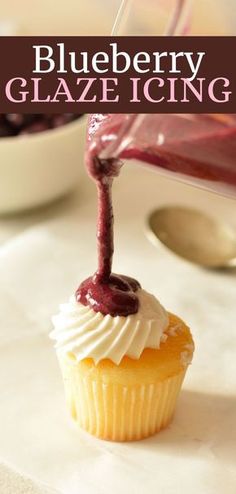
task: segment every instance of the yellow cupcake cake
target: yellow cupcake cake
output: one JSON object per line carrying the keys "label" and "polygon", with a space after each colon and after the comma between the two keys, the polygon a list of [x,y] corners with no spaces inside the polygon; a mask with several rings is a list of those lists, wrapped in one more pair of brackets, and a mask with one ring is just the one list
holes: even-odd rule
{"label": "yellow cupcake cake", "polygon": [[68,304],[61,305],[59,314],[53,318],[54,329],[50,336],[56,340],[56,348],[64,382],[67,403],[72,416],[82,429],[102,439],[117,441],[127,441],[138,440],[154,434],[168,425],[173,416],[180,389],[188,366],[191,362],[194,349],[193,340],[189,329],[182,320],[172,314],[168,314],[155,297],[140,288],[137,292],[139,308],[137,313],[126,316],[118,316],[104,315],[78,302],[75,296],[71,298]]}

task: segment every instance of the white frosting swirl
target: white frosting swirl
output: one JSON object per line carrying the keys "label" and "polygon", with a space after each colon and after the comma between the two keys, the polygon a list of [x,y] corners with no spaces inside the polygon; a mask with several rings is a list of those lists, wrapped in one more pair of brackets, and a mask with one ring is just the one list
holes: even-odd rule
{"label": "white frosting swirl", "polygon": [[138,312],[127,317],[119,316],[114,317],[97,312],[89,307],[77,302],[74,296],[70,299],[68,303],[61,305],[59,314],[53,317],[53,324],[55,329],[51,332],[50,337],[56,340],[56,348],[59,353],[73,353],[77,360],[79,361],[85,358],[92,358],[96,364],[103,359],[111,359],[117,366],[125,355],[134,359],[138,359],[145,348],[149,348],[158,349],[161,342],[166,340],[167,336],[164,332],[168,326],[168,314],[156,298],[144,290],[140,289],[137,292],[140,305]]}

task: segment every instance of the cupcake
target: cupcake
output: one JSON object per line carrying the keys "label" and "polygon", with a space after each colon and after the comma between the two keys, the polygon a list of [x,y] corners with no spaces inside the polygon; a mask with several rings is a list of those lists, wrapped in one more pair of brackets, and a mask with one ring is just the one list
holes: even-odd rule
{"label": "cupcake", "polygon": [[139,303],[137,312],[126,316],[114,316],[96,311],[89,305],[83,305],[74,295],[67,304],[60,305],[60,313],[53,318],[54,329],[50,335],[56,342],[56,350],[63,378],[67,403],[72,416],[80,427],[93,435],[102,439],[117,441],[130,441],[142,439],[158,432],[169,424],[174,414],[176,403],[187,368],[192,359],[194,346],[190,330],[180,318],[167,312],[153,295],[140,288],[136,292]]}
{"label": "cupcake", "polygon": [[106,157],[103,153],[105,147],[111,136],[118,148],[133,121],[128,120],[118,139],[117,129],[111,128],[107,137],[103,124],[109,125],[109,116],[93,115],[90,120],[88,131],[88,141],[86,157],[86,165],[89,174],[96,184],[98,197],[98,210],[97,233],[98,265],[95,274],[82,282],[68,304],[61,305],[59,314],[53,318],[54,329],[50,336],[56,340],[56,348],[65,387],[66,400],[72,416],[83,429],[101,439],[117,441],[127,441],[138,440],[154,434],[168,425],[173,416],[177,399],[188,365],[191,361],[194,348],[190,330],[178,317],[168,313],[154,296],[142,289],[138,281],[125,275],[113,274],[112,263],[114,248],[112,191],[113,180],[118,176],[122,164],[113,145]]}

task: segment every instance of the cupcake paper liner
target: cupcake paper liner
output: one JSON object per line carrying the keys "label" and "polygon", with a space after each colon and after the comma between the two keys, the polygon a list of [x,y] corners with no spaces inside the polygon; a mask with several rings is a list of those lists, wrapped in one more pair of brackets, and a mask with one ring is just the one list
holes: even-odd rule
{"label": "cupcake paper liner", "polygon": [[186,369],[171,377],[159,382],[140,385],[105,384],[101,379],[95,380],[88,375],[83,375],[77,366],[66,357],[59,357],[65,387],[66,401],[72,416],[81,428],[93,435],[102,439],[117,441],[129,441],[138,440],[154,434],[168,425],[173,416],[177,400],[186,371]]}

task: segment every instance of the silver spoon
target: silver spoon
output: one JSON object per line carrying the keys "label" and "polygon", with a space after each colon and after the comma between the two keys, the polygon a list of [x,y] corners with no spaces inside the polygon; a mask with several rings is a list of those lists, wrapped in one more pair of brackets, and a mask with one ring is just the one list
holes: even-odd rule
{"label": "silver spoon", "polygon": [[148,218],[148,236],[154,245],[163,244],[173,252],[179,256],[198,265],[210,268],[223,268],[236,266],[236,229],[219,220],[213,218],[198,210],[179,206],[168,206],[153,211]]}

